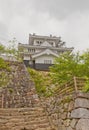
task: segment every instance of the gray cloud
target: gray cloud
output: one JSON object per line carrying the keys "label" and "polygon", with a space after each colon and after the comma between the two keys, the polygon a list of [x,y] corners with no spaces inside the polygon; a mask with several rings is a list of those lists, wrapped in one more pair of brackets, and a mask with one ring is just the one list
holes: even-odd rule
{"label": "gray cloud", "polygon": [[16,14],[21,15],[26,15],[30,13],[30,11],[34,10],[37,13],[45,13],[43,12],[49,13],[50,16],[52,17],[52,16],[56,18],[64,18],[68,16],[66,15],[69,15],[74,12],[78,11],[82,13],[84,11],[89,11],[89,0],[81,0],[83,1],[79,0],[6,0],[8,1],[4,0],[0,0],[0,7],[4,13],[5,15],[5,12],[8,16],[11,15],[9,16],[14,17],[12,16]]}
{"label": "gray cloud", "polygon": [[13,38],[14,36],[20,42],[27,43],[29,33],[33,33],[34,32],[38,34],[47,35],[51,34],[59,36],[62,36],[62,39],[67,42],[67,45],[72,46],[73,46],[77,49],[81,50],[88,47],[89,35],[89,0],[0,0],[0,40],[5,39],[9,40]]}
{"label": "gray cloud", "polygon": [[52,16],[58,18],[64,18],[68,16],[66,15],[69,15],[73,13],[74,12],[78,11],[82,13],[84,11],[89,11],[89,0],[81,0],[83,1],[79,0],[33,0],[34,9],[40,12],[47,12]]}

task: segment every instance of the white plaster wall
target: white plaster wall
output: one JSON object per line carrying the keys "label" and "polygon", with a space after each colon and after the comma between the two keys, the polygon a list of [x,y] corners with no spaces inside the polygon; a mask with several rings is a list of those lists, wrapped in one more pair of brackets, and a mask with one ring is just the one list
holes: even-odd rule
{"label": "white plaster wall", "polygon": [[39,57],[38,56],[35,60],[35,63],[44,63],[44,60],[51,60],[53,65],[54,59],[55,57],[51,55],[43,55]]}
{"label": "white plaster wall", "polygon": [[36,41],[38,40],[34,40],[34,45],[37,45]]}
{"label": "white plaster wall", "polygon": [[43,40],[36,40],[38,39],[34,40],[34,45],[40,45],[36,42],[39,41],[43,42]]}
{"label": "white plaster wall", "polygon": [[26,56],[24,56],[24,60],[30,60],[30,57]]}
{"label": "white plaster wall", "polygon": [[37,49],[36,47],[35,52],[35,53],[40,52],[43,50],[41,49]]}

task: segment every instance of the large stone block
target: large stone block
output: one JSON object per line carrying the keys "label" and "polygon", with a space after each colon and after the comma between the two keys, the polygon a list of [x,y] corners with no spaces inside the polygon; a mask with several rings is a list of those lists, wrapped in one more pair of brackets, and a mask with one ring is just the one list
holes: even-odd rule
{"label": "large stone block", "polygon": [[71,112],[71,118],[76,118],[74,119],[83,118],[89,118],[89,110],[83,108],[79,108],[74,110]]}
{"label": "large stone block", "polygon": [[77,93],[76,94],[76,98],[80,97],[81,98],[85,98],[89,99],[89,93],[79,92]]}
{"label": "large stone block", "polygon": [[78,107],[85,108],[89,108],[89,100],[84,98],[77,98],[75,101],[75,108],[80,108]]}
{"label": "large stone block", "polygon": [[89,130],[89,119],[80,119],[77,124],[76,126],[76,130]]}

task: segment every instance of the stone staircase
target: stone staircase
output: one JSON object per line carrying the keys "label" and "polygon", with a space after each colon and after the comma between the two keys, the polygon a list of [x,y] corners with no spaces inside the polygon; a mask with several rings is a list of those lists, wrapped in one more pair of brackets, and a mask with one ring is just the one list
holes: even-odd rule
{"label": "stone staircase", "polygon": [[53,130],[50,123],[45,111],[41,104],[41,103],[36,92],[34,83],[29,79],[29,75],[26,68],[23,63],[11,63],[9,64],[12,69],[12,71],[8,72],[7,71],[8,77],[11,77],[10,81],[8,85],[2,89],[0,89],[0,130]]}
{"label": "stone staircase", "polygon": [[44,109],[40,107],[35,107],[33,108],[14,108],[4,109],[0,109],[0,130],[52,130],[51,126],[50,128],[49,120],[48,120],[46,115]]}

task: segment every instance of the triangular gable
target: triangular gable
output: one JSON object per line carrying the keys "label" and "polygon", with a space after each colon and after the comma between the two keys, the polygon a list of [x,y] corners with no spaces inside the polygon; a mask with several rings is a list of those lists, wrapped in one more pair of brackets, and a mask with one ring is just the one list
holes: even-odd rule
{"label": "triangular gable", "polygon": [[38,57],[45,54],[48,55],[52,55],[56,57],[60,56],[59,55],[48,49],[47,49],[44,51],[39,53],[32,56],[34,58]]}
{"label": "triangular gable", "polygon": [[43,46],[51,47],[51,45],[46,41],[45,41],[40,45]]}

